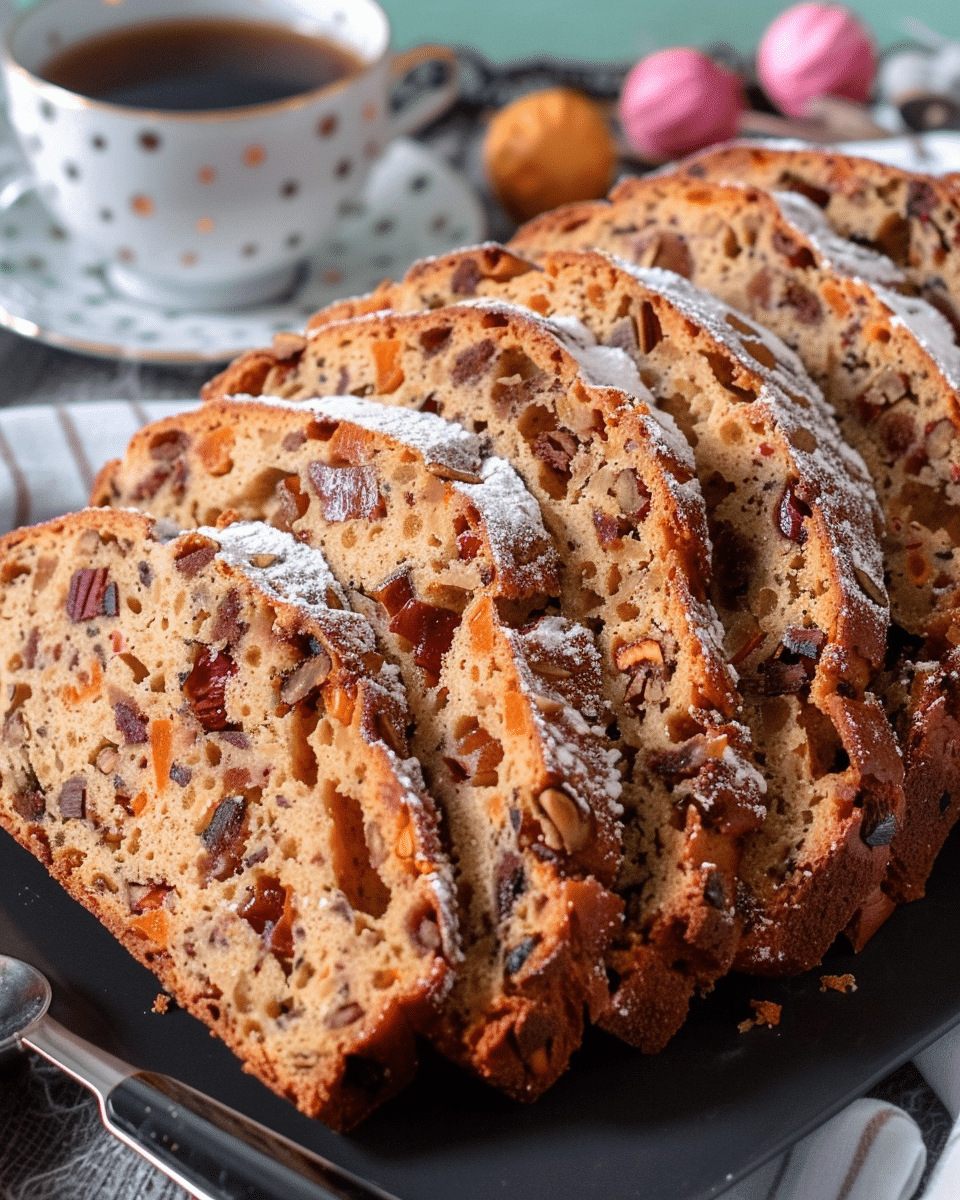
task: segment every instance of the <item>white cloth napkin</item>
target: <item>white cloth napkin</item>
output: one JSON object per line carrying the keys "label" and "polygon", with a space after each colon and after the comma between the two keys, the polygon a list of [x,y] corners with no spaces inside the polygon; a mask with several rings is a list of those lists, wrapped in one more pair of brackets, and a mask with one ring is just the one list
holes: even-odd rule
{"label": "white cloth napkin", "polygon": [[[856,1101],[795,1146],[788,1153],[772,1161],[723,1194],[724,1200],[909,1200],[914,1195],[926,1163],[926,1151],[918,1126],[902,1109],[879,1100],[863,1099]],[[960,1190],[950,1193],[953,1200],[960,1196]]]}
{"label": "white cloth napkin", "polygon": [[956,1122],[924,1194],[924,1200],[956,1200],[960,1195],[960,1112],[960,1027],[957,1027],[916,1057],[915,1064],[930,1086],[938,1095]]}

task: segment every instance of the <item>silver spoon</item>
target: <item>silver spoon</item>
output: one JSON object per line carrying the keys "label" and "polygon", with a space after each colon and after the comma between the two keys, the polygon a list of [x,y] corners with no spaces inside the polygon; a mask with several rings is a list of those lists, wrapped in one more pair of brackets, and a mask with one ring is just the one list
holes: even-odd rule
{"label": "silver spoon", "polygon": [[103,1123],[108,1130],[200,1200],[394,1200],[389,1195],[184,1084],[163,1075],[138,1070],[76,1036],[47,1014],[52,995],[48,981],[38,970],[17,959],[0,954],[0,1061],[25,1048],[36,1051],[96,1094]]}

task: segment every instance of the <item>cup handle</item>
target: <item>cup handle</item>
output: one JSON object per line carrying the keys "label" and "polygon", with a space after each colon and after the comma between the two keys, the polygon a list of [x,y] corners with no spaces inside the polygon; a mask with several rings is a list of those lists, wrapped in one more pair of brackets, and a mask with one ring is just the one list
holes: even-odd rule
{"label": "cup handle", "polygon": [[[392,116],[391,137],[403,136],[412,132],[439,116],[453,104],[459,92],[459,67],[455,51],[440,45],[424,45],[395,55],[391,65],[393,88],[390,104]],[[437,65],[425,85],[425,93],[406,103],[398,84],[412,75],[416,69],[429,62]]]}
{"label": "cup handle", "polygon": [[0,212],[5,211],[25,193],[37,187],[36,180],[11,135],[11,141],[0,145]]}

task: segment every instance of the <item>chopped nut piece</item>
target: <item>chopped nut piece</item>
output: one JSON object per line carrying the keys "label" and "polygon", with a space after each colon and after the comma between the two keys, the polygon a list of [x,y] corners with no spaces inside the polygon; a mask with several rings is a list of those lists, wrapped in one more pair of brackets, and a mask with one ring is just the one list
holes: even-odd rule
{"label": "chopped nut piece", "polygon": [[445,462],[427,461],[425,465],[428,472],[437,477],[442,479],[474,484],[480,484],[483,478],[477,472],[466,468],[457,468]]}
{"label": "chopped nut piece", "polygon": [[765,1001],[751,1000],[750,1003],[755,1015],[752,1019],[748,1019],[740,1023],[738,1028],[741,1033],[745,1033],[755,1026],[764,1026],[775,1027],[780,1023],[782,1006],[773,1002]]}
{"label": "chopped nut piece", "polygon": [[643,640],[619,647],[615,653],[615,662],[618,669],[622,671],[626,671],[642,663],[651,663],[662,665],[664,661],[662,646],[657,640],[648,638]]}
{"label": "chopped nut piece", "polygon": [[[75,623],[81,623],[107,613],[105,606],[105,596],[108,589],[108,568],[84,568],[74,572],[70,583],[66,608],[71,621]],[[114,588],[111,599],[112,611],[107,615],[117,615],[117,599],[115,585],[110,585]]]}
{"label": "chopped nut piece", "polygon": [[555,826],[562,840],[563,847],[570,853],[575,853],[583,849],[589,840],[590,824],[573,799],[558,789],[552,788],[544,790],[538,797],[539,804]]}
{"label": "chopped nut piece", "polygon": [[844,994],[858,990],[853,974],[847,973],[842,975],[822,975],[820,978],[821,985],[820,989],[821,993],[831,990]]}
{"label": "chopped nut piece", "polygon": [[183,691],[196,718],[207,732],[237,729],[226,720],[225,693],[228,679],[237,672],[237,666],[226,652],[213,651],[208,647],[204,647],[198,657],[192,671],[183,684]]}
{"label": "chopped nut piece", "polygon": [[111,774],[116,768],[119,758],[118,750],[114,747],[110,746],[105,746],[98,754],[95,761],[95,764],[98,771],[105,775]]}
{"label": "chopped nut piece", "polygon": [[280,698],[284,703],[293,705],[305,698],[308,694],[325,681],[332,667],[331,659],[322,647],[313,657],[303,662],[285,677],[280,692]]}
{"label": "chopped nut piece", "polygon": [[85,777],[77,775],[70,778],[63,784],[58,801],[62,820],[81,819],[85,816],[86,794],[86,782]]}

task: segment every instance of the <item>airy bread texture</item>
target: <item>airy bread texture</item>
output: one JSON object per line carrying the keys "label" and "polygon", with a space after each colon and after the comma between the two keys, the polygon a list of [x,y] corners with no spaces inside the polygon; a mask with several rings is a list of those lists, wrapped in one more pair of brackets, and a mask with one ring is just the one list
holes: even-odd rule
{"label": "airy bread texture", "polygon": [[803,194],[821,210],[832,228],[843,237],[871,247],[900,267],[915,290],[946,316],[954,330],[960,332],[960,193],[956,176],[936,177],[915,173],[870,159],[851,156],[820,147],[791,144],[734,142],[698,154],[679,164],[678,170],[691,178],[752,184],[770,191],[789,191]]}
{"label": "airy bread texture", "polygon": [[[870,901],[886,871],[892,819],[902,816],[901,769],[895,742],[875,698],[863,692],[883,662],[887,613],[883,599],[879,512],[862,462],[846,450],[822,398],[786,345],[670,272],[630,270],[597,253],[546,253],[541,269],[500,247],[487,246],[417,263],[403,281],[358,302],[398,310],[431,308],[475,295],[523,304],[555,319],[577,318],[598,342],[628,350],[659,405],[673,416],[692,443],[716,552],[711,595],[724,625],[726,649],[740,675],[746,718],[765,765],[770,810],[763,833],[750,839],[741,869],[739,905],[748,923],[736,965],[752,970],[789,971],[815,964],[847,923]],[[311,330],[349,313],[349,300],[311,318]],[[789,496],[818,513],[808,523]],[[797,647],[808,639],[806,667]]]}
{"label": "airy bread texture", "polygon": [[[922,300],[895,292],[906,285],[905,273],[883,256],[837,237],[817,207],[802,195],[672,176],[624,181],[611,204],[593,207],[590,217],[571,224],[560,210],[540,223],[541,246],[598,244],[626,258],[647,264],[668,255],[677,270],[778,333],[799,355],[832,406],[845,439],[861,453],[869,468],[886,520],[883,548],[893,620],[883,698],[905,749],[907,816],[893,843],[891,868],[869,921],[851,932],[860,943],[894,903],[921,897],[934,859],[960,812],[960,691],[957,686],[960,580],[960,358],[947,321]],[[529,247],[539,239],[534,222],[519,237]]]}
{"label": "airy bread texture", "polygon": [[[483,433],[498,454],[510,459],[536,498],[561,553],[561,611],[594,627],[603,660],[604,691],[617,721],[610,731],[626,758],[623,793],[625,858],[616,889],[626,902],[626,929],[607,958],[612,995],[599,1023],[647,1050],[659,1049],[683,1021],[694,986],[710,984],[732,964],[740,935],[735,905],[738,852],[747,831],[760,827],[765,785],[752,760],[747,731],[734,719],[741,701],[721,646],[722,632],[705,589],[711,571],[705,513],[689,449],[670,416],[656,412],[629,356],[617,348],[592,345],[584,329],[563,329],[513,305],[490,303],[401,316],[374,316],[313,329],[303,353],[276,359],[263,385],[294,400],[324,393],[332,383],[404,408],[429,409]],[[210,386],[207,396],[222,392],[251,375],[243,358]]]}
{"label": "airy bread texture", "polygon": [[16,532],[0,540],[0,632],[5,648],[0,680],[6,703],[0,749],[0,824],[43,861],[69,893],[90,909],[190,1012],[208,1024],[270,1088],[337,1128],[349,1128],[408,1081],[416,1065],[414,1030],[426,1022],[449,988],[459,955],[453,877],[439,840],[436,813],[404,740],[409,714],[398,677],[377,652],[372,629],[347,603],[319,553],[266,526],[239,525],[173,537],[152,519],[131,512],[89,510]]}
{"label": "airy bread texture", "polygon": [[123,461],[105,467],[94,498],[121,507],[140,502],[180,525],[245,518],[269,521],[323,552],[353,604],[375,627],[380,648],[400,670],[412,708],[411,744],[443,813],[443,831],[455,867],[464,955],[455,984],[430,1033],[444,1052],[517,1098],[532,1099],[556,1079],[581,1041],[585,1006],[596,1011],[606,996],[603,955],[619,924],[622,903],[608,892],[620,868],[619,774],[603,729],[609,719],[600,696],[599,658],[590,631],[560,617],[539,618],[545,600],[558,591],[558,562],[537,505],[507,462],[483,456],[478,438],[442,418],[347,396],[297,404],[248,400],[216,403],[148,427],[135,436]]}

